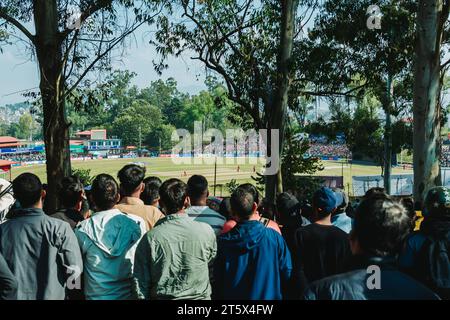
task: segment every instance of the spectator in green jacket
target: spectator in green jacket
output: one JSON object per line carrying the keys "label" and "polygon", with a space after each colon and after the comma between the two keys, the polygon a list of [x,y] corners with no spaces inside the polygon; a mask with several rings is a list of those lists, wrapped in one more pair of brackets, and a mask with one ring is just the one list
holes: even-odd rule
{"label": "spectator in green jacket", "polygon": [[211,299],[211,288],[208,269],[208,264],[215,257],[217,249],[215,232],[208,224],[194,221],[184,212],[190,203],[187,193],[187,185],[179,179],[169,179],[163,183],[160,189],[160,204],[166,216],[158,221],[154,228],[148,232],[140,242],[136,251],[134,268],[135,276],[138,281],[140,298],[153,299]]}

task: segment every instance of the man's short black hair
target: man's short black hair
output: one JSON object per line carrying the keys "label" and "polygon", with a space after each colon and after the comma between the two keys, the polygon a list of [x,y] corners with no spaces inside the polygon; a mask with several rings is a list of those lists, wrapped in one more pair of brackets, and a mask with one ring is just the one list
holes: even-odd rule
{"label": "man's short black hair", "polygon": [[249,192],[253,195],[254,201],[258,206],[260,203],[260,197],[259,193],[257,189],[253,184],[249,183],[245,183],[241,185],[240,186],[240,187]]}
{"label": "man's short black hair", "polygon": [[200,175],[192,175],[187,182],[188,188],[188,195],[192,201],[198,200],[204,197],[207,197],[208,191],[208,182],[206,178],[204,176]]}
{"label": "man's short black hair", "polygon": [[366,191],[366,192],[363,197],[363,199],[366,199],[376,194],[386,194],[385,189],[381,187],[373,187]]}
{"label": "man's short black hair", "polygon": [[228,220],[231,219],[232,215],[232,211],[231,206],[230,199],[228,196],[227,198],[223,198],[223,199],[220,204],[219,211],[219,213],[223,216]]}
{"label": "man's short black hair", "polygon": [[58,187],[58,191],[59,199],[62,205],[66,208],[71,208],[75,206],[79,202],[81,198],[81,194],[83,193],[83,186],[80,180],[77,176],[70,176],[62,179]]}
{"label": "man's short black hair", "polygon": [[14,196],[19,202],[22,208],[28,208],[36,204],[40,200],[42,191],[43,190],[41,181],[35,174],[29,173],[22,173],[17,177],[13,180],[12,185]]}
{"label": "man's short black hair", "polygon": [[187,184],[180,180],[175,178],[167,180],[161,185],[159,193],[160,193],[160,202],[164,212],[166,215],[178,213],[180,211],[184,208],[184,204],[187,197]]}
{"label": "man's short black hair", "polygon": [[134,164],[128,164],[123,167],[118,173],[118,178],[120,182],[120,187],[122,191],[126,196],[134,192],[144,180],[146,170],[145,167]]}
{"label": "man's short black hair", "polygon": [[111,175],[105,174],[100,174],[96,176],[92,183],[91,191],[91,195],[95,205],[97,211],[102,211],[112,209],[116,203],[118,196],[119,188],[117,183],[115,179]]}
{"label": "man's short black hair", "polygon": [[235,215],[244,220],[246,220],[252,215],[253,211],[253,204],[256,203],[255,194],[248,187],[248,185],[241,185],[235,189],[232,194],[230,200],[232,211]]}
{"label": "man's short black hair", "polygon": [[147,205],[151,205],[157,200],[160,198],[159,192],[159,188],[160,188],[162,184],[162,180],[160,178],[156,177],[148,177],[143,180],[143,182],[145,186],[144,190],[140,197],[143,202]]}
{"label": "man's short black hair", "polygon": [[276,199],[276,205],[278,217],[282,223],[287,221],[293,217],[300,216],[301,212],[301,205],[297,198],[293,195],[287,192],[283,192],[278,195]]}
{"label": "man's short black hair", "polygon": [[411,220],[406,210],[402,204],[384,193],[377,193],[363,200],[356,211],[353,228],[353,236],[357,239],[360,246],[366,254],[372,254],[378,256],[390,256],[398,254],[402,248],[405,240],[411,230]]}

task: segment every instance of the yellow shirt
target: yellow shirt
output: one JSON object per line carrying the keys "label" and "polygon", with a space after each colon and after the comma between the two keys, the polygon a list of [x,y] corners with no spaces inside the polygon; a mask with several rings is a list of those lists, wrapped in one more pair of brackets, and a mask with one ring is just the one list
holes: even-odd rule
{"label": "yellow shirt", "polygon": [[420,230],[420,227],[423,220],[424,219],[421,211],[416,211],[416,215],[417,221],[416,219],[414,231],[416,231]]}
{"label": "yellow shirt", "polygon": [[152,229],[158,220],[165,216],[158,208],[149,205],[145,205],[141,199],[133,197],[123,197],[119,203],[114,207],[124,213],[129,214],[135,215],[141,217],[146,223],[147,231]]}

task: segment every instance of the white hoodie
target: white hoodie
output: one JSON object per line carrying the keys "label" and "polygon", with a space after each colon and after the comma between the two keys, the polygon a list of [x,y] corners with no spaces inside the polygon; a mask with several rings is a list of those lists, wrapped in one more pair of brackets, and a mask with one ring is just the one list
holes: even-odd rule
{"label": "white hoodie", "polygon": [[134,299],[138,296],[136,292],[137,288],[136,281],[133,276],[133,267],[135,250],[139,241],[146,232],[145,223],[142,218],[135,216],[125,214],[116,209],[109,210],[95,213],[92,217],[81,222],[75,230],[83,257],[85,266],[84,271],[84,292],[87,300],[119,300]]}

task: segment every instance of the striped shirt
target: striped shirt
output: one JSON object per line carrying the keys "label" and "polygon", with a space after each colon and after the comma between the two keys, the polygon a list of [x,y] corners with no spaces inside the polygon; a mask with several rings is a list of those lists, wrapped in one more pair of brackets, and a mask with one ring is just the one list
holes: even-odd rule
{"label": "striped shirt", "polygon": [[202,222],[210,225],[216,234],[217,236],[221,233],[223,226],[227,220],[222,215],[206,206],[191,206],[185,210],[189,217],[193,218],[196,222]]}

